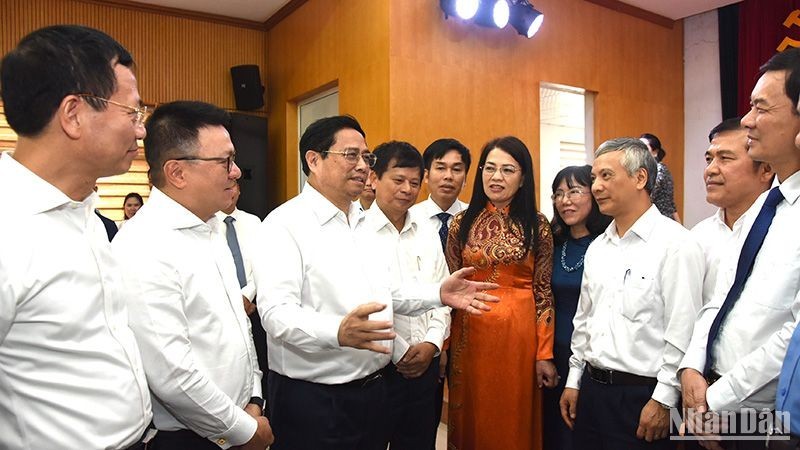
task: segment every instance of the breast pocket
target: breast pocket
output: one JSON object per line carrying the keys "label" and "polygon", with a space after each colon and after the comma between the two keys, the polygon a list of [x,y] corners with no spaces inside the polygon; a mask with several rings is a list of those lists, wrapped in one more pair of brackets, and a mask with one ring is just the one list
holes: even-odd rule
{"label": "breast pocket", "polygon": [[652,274],[642,271],[632,269],[626,273],[623,285],[622,315],[626,318],[632,321],[647,321],[652,317],[654,312],[655,292],[655,278]]}

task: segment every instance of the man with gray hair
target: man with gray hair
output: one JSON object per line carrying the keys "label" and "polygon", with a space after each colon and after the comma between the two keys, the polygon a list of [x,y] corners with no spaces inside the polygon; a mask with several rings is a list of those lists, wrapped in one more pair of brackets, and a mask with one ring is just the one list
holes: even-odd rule
{"label": "man with gray hair", "polygon": [[669,409],[679,406],[680,392],[676,372],[692,333],[692,319],[701,307],[704,264],[703,252],[690,233],[679,224],[661,215],[650,199],[657,169],[656,162],[644,144],[633,138],[619,138],[605,142],[597,149],[592,170],[592,192],[602,212],[614,219],[605,232],[591,244],[585,256],[585,269],[571,344],[570,370],[561,402],[562,417],[575,433],[575,448],[674,448],[673,442],[665,438],[669,435]]}

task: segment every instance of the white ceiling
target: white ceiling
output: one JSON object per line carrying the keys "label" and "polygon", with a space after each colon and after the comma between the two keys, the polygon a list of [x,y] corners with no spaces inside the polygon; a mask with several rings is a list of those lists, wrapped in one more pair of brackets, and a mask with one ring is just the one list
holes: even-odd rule
{"label": "white ceiling", "polygon": [[620,1],[657,14],[675,20],[680,19],[722,7],[730,4],[737,3],[742,0],[637,0],[620,0]]}
{"label": "white ceiling", "polygon": [[289,2],[289,0],[134,0],[138,3],[142,3],[162,6],[235,18],[259,22],[264,22],[281,8]]}
{"label": "white ceiling", "polygon": [[[282,7],[290,0],[150,0],[134,0],[138,2],[212,14],[260,22],[264,22]],[[676,20],[741,1],[740,0],[621,0],[620,1],[671,19]],[[406,1],[404,0],[391,0],[395,1]]]}

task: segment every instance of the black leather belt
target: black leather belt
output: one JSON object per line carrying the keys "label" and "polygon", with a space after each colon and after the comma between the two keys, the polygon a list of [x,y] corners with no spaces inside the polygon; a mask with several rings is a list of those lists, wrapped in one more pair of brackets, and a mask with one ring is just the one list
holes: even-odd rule
{"label": "black leather belt", "polygon": [[362,378],[345,383],[342,384],[342,386],[360,387],[363,388],[380,379],[388,372],[389,365],[387,365],[377,371]]}
{"label": "black leather belt", "polygon": [[652,377],[647,377],[628,373],[614,370],[597,368],[586,362],[586,366],[590,378],[594,381],[602,384],[613,385],[628,385],[651,386],[655,386],[657,383],[657,379]]}

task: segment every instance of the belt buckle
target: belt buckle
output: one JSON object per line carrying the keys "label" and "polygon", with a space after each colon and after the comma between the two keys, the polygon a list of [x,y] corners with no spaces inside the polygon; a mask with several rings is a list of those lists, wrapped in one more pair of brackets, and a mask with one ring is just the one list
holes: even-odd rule
{"label": "belt buckle", "polygon": [[592,375],[593,380],[601,384],[608,385],[613,384],[613,370],[606,370],[592,367],[590,370],[590,374]]}
{"label": "belt buckle", "polygon": [[378,372],[366,377],[362,383],[361,386],[362,388],[379,379],[383,376],[382,372],[378,371]]}

